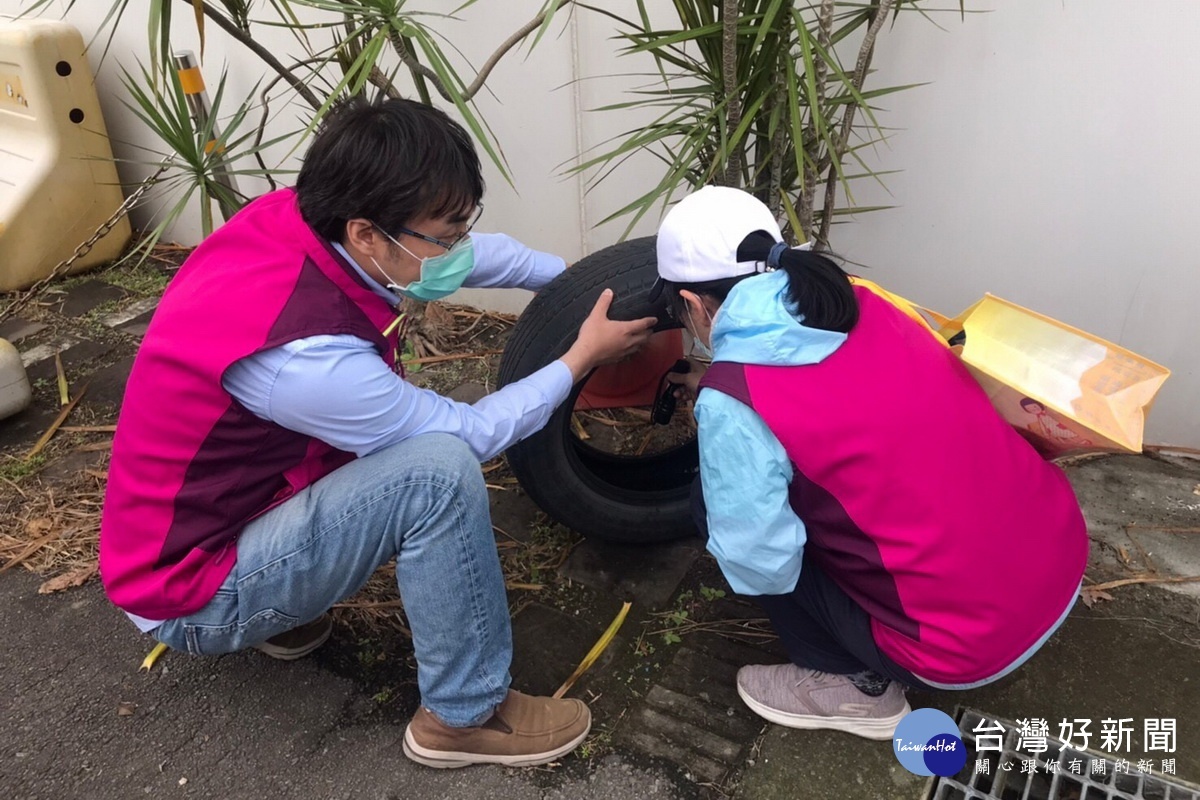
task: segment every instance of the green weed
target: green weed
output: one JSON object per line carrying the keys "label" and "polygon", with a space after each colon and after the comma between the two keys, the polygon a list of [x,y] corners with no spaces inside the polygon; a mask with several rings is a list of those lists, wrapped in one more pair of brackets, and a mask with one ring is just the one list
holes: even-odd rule
{"label": "green weed", "polygon": [[0,465],[0,479],[16,483],[27,477],[40,471],[45,465],[47,458],[45,453],[40,453],[29,459],[7,456],[5,462]]}

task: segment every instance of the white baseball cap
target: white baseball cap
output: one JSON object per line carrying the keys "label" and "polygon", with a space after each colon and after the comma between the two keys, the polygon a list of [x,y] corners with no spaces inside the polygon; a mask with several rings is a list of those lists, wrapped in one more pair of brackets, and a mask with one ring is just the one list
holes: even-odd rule
{"label": "white baseball cap", "polygon": [[656,302],[663,289],[665,280],[674,283],[698,283],[766,271],[762,261],[738,261],[737,251],[746,236],[756,231],[763,230],[777,242],[783,242],[783,237],[779,225],[766,205],[749,193],[732,187],[706,186],[690,194],[673,207],[661,221],[657,236],[657,267],[659,278],[651,288],[649,299]]}

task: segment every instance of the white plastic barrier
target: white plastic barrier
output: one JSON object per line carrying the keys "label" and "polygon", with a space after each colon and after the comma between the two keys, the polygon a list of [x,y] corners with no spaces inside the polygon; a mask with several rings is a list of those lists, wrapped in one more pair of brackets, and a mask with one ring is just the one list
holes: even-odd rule
{"label": "white plastic barrier", "polygon": [[[46,20],[0,20],[0,292],[25,288],[44,277],[94,233],[124,201],[81,34],[68,23]],[[116,258],[131,238],[128,220],[123,218],[89,253],[73,264],[68,272],[78,272]]]}
{"label": "white plastic barrier", "polygon": [[4,339],[0,339],[0,420],[26,409],[31,402],[31,387],[19,353],[13,345]]}

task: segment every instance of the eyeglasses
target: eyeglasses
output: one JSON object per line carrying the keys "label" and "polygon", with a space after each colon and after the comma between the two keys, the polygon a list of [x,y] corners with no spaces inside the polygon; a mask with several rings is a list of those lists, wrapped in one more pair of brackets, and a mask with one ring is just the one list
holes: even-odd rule
{"label": "eyeglasses", "polygon": [[422,234],[410,229],[398,225],[395,230],[402,234],[411,236],[437,245],[446,250],[449,250],[466,238],[482,215],[484,208],[483,203],[478,203],[473,216],[466,227],[452,242],[448,242]]}

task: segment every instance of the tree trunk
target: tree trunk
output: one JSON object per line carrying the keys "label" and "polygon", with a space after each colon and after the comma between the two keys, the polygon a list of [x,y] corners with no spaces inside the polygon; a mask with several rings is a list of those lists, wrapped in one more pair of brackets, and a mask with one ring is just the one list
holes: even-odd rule
{"label": "tree trunk", "polygon": [[[830,164],[821,219],[820,230],[816,239],[816,249],[827,249],[829,231],[836,202],[836,194],[838,178],[838,167],[845,152],[851,135],[857,104],[851,101],[846,108],[838,141],[837,153],[830,154],[835,161]],[[896,0],[876,0],[875,13],[869,25],[860,48],[852,81],[855,90],[861,93],[872,58],[876,39]]]}
{"label": "tree trunk", "polygon": [[724,0],[722,13],[723,33],[723,60],[722,67],[726,108],[726,167],[722,184],[737,188],[741,183],[740,176],[742,169],[742,146],[732,141],[735,132],[741,122],[742,114],[741,100],[738,88],[737,28],[739,17],[739,0]]}
{"label": "tree trunk", "polygon": [[[815,114],[824,113],[822,109],[809,109],[809,122],[802,142],[808,156],[804,162],[804,173],[802,183],[801,206],[799,214],[802,230],[802,235],[810,239],[814,237],[815,219],[815,201],[816,187],[821,175],[821,169],[819,160],[820,144],[815,127]],[[833,24],[834,0],[823,0],[817,22],[818,26],[817,37],[819,46],[822,52],[817,54],[815,61],[815,73],[816,95],[819,101],[825,101],[827,86],[827,56],[831,47],[831,33]]]}

